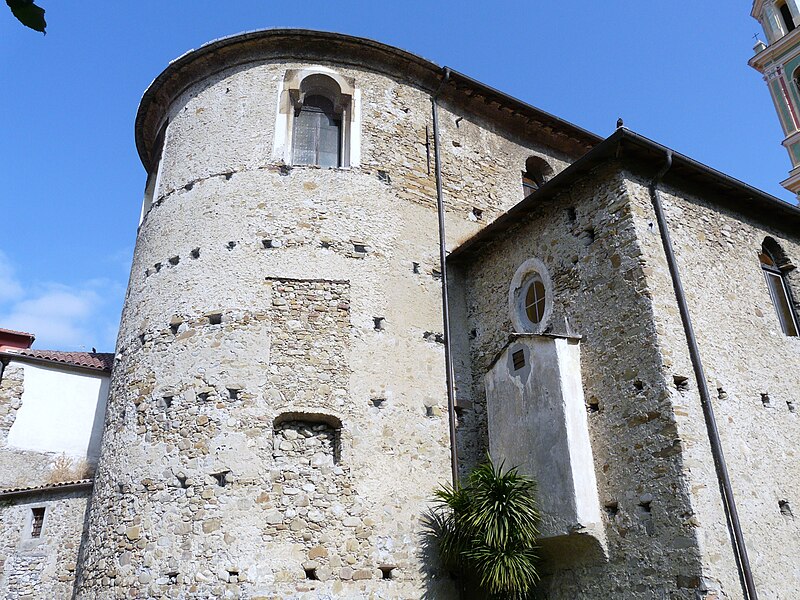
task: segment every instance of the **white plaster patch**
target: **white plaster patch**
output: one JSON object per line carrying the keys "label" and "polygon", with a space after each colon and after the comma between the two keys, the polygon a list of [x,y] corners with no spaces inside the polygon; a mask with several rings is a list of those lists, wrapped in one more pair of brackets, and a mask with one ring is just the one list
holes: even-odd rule
{"label": "white plaster patch", "polygon": [[73,457],[95,459],[98,453],[109,380],[109,376],[23,363],[25,388],[21,406],[17,413],[16,419],[8,434],[8,446],[19,449],[66,454]]}

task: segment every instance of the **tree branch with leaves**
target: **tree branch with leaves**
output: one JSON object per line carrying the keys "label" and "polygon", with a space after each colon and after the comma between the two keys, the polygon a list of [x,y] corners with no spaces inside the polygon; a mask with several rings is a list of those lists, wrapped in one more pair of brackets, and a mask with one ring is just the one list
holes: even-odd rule
{"label": "tree branch with leaves", "polygon": [[33,0],[6,0],[7,4],[10,8],[13,15],[25,26],[39,32],[46,33],[45,28],[46,30],[45,10],[35,4]]}

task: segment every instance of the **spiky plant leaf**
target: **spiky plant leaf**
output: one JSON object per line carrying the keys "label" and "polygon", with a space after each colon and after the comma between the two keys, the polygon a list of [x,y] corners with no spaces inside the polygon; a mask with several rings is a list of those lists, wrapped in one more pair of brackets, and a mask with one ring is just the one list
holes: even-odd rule
{"label": "spiky plant leaf", "polygon": [[434,493],[435,508],[431,512],[434,517],[439,554],[444,564],[476,577],[484,589],[496,600],[515,600],[527,597],[538,580],[535,549],[539,516],[535,500],[535,482],[530,478],[520,474],[516,468],[503,471],[503,464],[496,468],[488,455],[487,460],[472,471],[464,486],[443,487]]}

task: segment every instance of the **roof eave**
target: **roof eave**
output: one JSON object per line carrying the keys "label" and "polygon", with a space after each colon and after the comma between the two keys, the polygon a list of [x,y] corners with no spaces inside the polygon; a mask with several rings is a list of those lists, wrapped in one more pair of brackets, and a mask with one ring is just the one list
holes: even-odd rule
{"label": "roof eave", "polygon": [[79,364],[40,357],[36,357],[5,350],[0,352],[0,361],[5,362],[8,360],[15,360],[23,362],[42,364],[49,366],[56,366],[68,369],[86,371],[96,374],[100,373],[110,375],[112,369],[103,367],[97,367]]}
{"label": "roof eave", "polygon": [[653,164],[653,174],[662,165],[667,152],[673,153],[672,166],[669,177],[672,181],[683,180],[707,187],[711,186],[724,193],[724,204],[740,210],[745,209],[754,217],[764,219],[762,213],[754,214],[756,209],[771,211],[769,220],[777,226],[791,228],[796,232],[800,226],[800,209],[762,191],[623,127],[618,129],[610,136],[537,190],[459,246],[450,253],[448,260],[458,262],[475,253],[484,245],[512,226],[541,203],[556,196],[564,188],[572,184],[581,176],[605,160],[619,156],[619,151],[623,145],[640,151],[639,156],[633,156],[629,150],[625,152],[625,159]]}
{"label": "roof eave", "polygon": [[[410,52],[366,38],[328,32],[303,29],[266,29],[231,36],[212,41],[173,60],[150,84],[142,97],[135,121],[135,141],[140,158],[147,171],[151,166],[151,146],[156,137],[170,103],[193,84],[213,74],[237,65],[254,61],[259,49],[267,56],[303,58],[310,53],[320,60],[334,60],[342,64],[369,64],[378,70],[399,77],[412,80],[415,85],[430,92],[436,90],[444,77],[443,68],[437,64]],[[603,139],[599,136],[477,81],[451,69],[452,83],[474,88],[477,94],[490,96],[501,104],[552,127],[556,133],[574,139],[582,148],[576,157]],[[326,47],[332,44],[352,50],[349,57],[345,52],[326,53]],[[313,53],[308,46],[300,47],[301,42],[314,43]],[[289,37],[294,43],[285,43]]]}

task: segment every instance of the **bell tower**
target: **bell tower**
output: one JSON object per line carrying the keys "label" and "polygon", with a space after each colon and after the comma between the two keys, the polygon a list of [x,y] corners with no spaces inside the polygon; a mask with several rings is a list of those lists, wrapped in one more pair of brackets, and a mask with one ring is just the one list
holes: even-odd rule
{"label": "bell tower", "polygon": [[755,54],[748,63],[763,75],[774,103],[785,137],[782,143],[789,153],[793,165],[789,177],[780,183],[787,189],[796,194],[800,194],[800,8],[797,0],[754,0],[751,14],[761,25],[767,39],[766,43],[758,39],[754,47]]}

